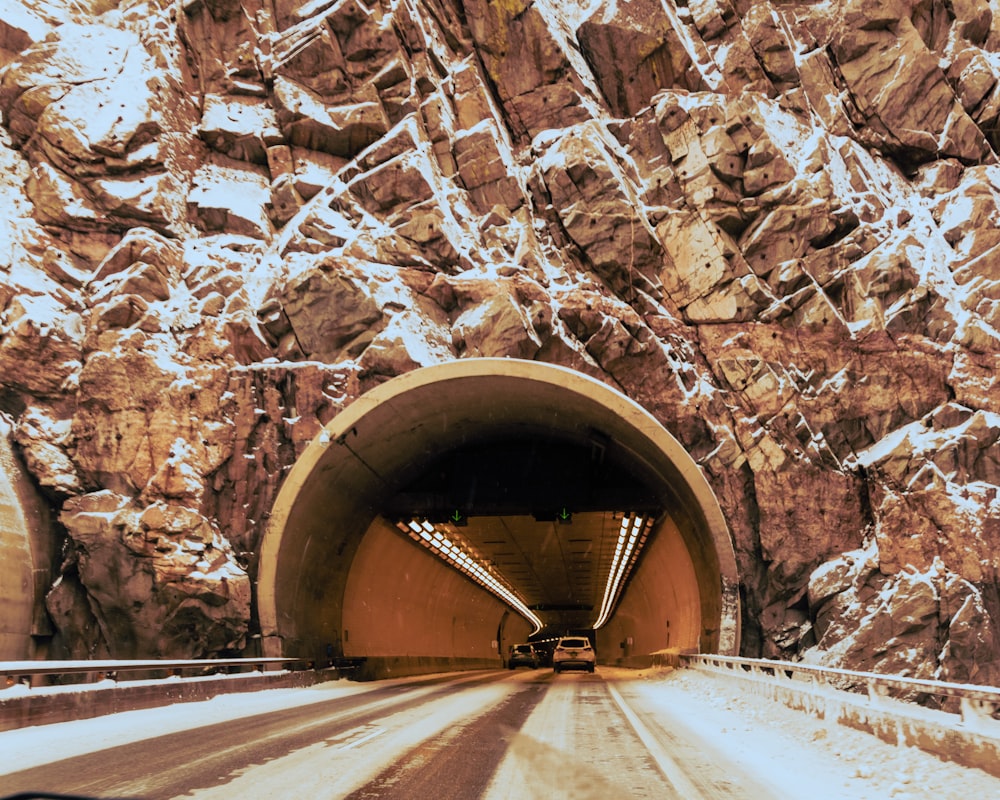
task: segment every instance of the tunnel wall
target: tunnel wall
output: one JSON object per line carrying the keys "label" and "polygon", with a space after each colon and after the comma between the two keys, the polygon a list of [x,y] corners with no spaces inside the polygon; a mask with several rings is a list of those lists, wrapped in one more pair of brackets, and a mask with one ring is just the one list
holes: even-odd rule
{"label": "tunnel wall", "polygon": [[[376,518],[360,543],[347,579],[343,615],[343,654],[366,657],[365,677],[387,677],[400,674],[502,666],[496,643],[500,626],[507,606],[401,534],[381,516]],[[504,642],[511,643],[510,637],[520,636],[523,642],[531,627],[519,615],[506,618]]]}
{"label": "tunnel wall", "polygon": [[415,370],[392,379],[367,392],[342,411],[306,449],[284,481],[262,540],[257,588],[258,609],[264,654],[316,657],[342,626],[348,574],[362,539],[383,499],[393,495],[438,454],[466,445],[485,435],[529,436],[544,432],[586,442],[595,433],[614,443],[664,490],[664,506],[675,523],[695,571],[692,591],[698,595],[701,612],[701,646],[707,651],[736,655],[739,645],[738,577],[732,541],[719,505],[701,470],[681,446],[647,411],[609,386],[570,369],[537,362],[486,358],[464,359]]}
{"label": "tunnel wall", "polygon": [[615,612],[607,624],[597,631],[597,650],[599,662],[630,667],[644,667],[652,663],[650,653],[668,648],[699,649],[702,631],[701,605],[694,566],[682,537],[673,520],[667,517],[654,532]]}

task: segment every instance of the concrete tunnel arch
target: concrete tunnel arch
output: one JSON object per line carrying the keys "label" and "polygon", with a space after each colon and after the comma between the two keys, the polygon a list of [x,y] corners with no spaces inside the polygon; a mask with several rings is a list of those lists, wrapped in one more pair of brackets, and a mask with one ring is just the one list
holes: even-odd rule
{"label": "concrete tunnel arch", "polygon": [[[276,499],[261,545],[257,586],[257,606],[264,654],[321,658],[331,644],[346,655],[375,656],[395,674],[441,667],[497,665],[498,621],[507,618],[506,605],[397,534],[378,512],[383,499],[397,489],[400,478],[435,456],[486,435],[501,436],[542,429],[570,439],[599,431],[657,480],[668,512],[660,519],[614,616],[598,633],[598,652],[609,652],[627,637],[632,652],[641,655],[666,646],[726,654],[739,653],[740,621],[737,566],[731,537],[717,500],[699,467],[674,437],[647,411],[611,386],[571,369],[530,360],[481,358],[460,360],[423,368],[395,377],[360,396],[326,425],[289,471]],[[349,634],[349,622],[360,617],[372,628],[424,630],[428,652],[421,653],[413,641],[396,640],[401,653],[391,653],[392,643]],[[361,590],[374,582],[382,588],[358,599]],[[672,639],[663,635],[672,622]]]}

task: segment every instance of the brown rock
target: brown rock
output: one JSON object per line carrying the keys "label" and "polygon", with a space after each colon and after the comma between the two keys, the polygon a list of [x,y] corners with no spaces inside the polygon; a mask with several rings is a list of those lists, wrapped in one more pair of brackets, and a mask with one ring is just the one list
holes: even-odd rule
{"label": "brown rock", "polygon": [[287,141],[292,145],[343,157],[352,157],[385,134],[389,128],[389,121],[383,108],[377,97],[332,107],[325,103],[322,98],[307,88],[280,76],[275,79],[274,98],[276,105],[278,125]]}
{"label": "brown rock", "polygon": [[454,153],[460,179],[465,187],[469,190],[478,210],[485,214],[498,205],[514,210],[524,201],[517,181],[509,175],[509,167],[501,154],[497,144],[499,133],[491,121],[485,121],[473,129],[456,135],[454,145]]}
{"label": "brown rock", "polygon": [[100,306],[95,310],[93,325],[99,332],[132,327],[144,319],[149,311],[149,304],[142,296],[131,294],[127,294],[122,296],[116,295]]}
{"label": "brown rock", "polygon": [[734,9],[729,5],[720,3],[715,0],[692,0],[688,4],[694,24],[706,42],[716,38],[726,31],[735,17]]}
{"label": "brown rock", "polygon": [[453,327],[453,343],[458,353],[478,357],[499,357],[532,358],[539,349],[541,342],[528,315],[512,297],[500,294],[466,310],[455,321]]}
{"label": "brown rock", "polygon": [[70,499],[64,506],[61,518],[74,544],[75,571],[102,629],[110,655],[121,658],[152,657],[165,654],[203,657],[242,648],[249,620],[250,586],[246,573],[236,564],[231,548],[208,521],[190,509],[159,504],[140,509],[132,506],[127,499],[106,491]]}
{"label": "brown rock", "polygon": [[[880,27],[879,23],[890,24],[886,19],[869,17],[863,28],[844,29],[843,36],[834,42],[833,49],[841,73],[878,146],[886,152],[917,163],[928,160],[940,153],[970,162],[981,160],[990,152],[982,134],[957,102],[934,57],[928,50],[908,20],[892,21],[895,30]],[[859,14],[866,15],[871,9],[865,7]]]}
{"label": "brown rock", "polygon": [[560,127],[589,119],[591,115],[582,102],[583,85],[542,15],[534,4],[525,0],[499,5],[482,0],[473,0],[464,6],[472,36],[481,49],[484,63],[498,94],[508,111],[508,122],[516,136],[524,138],[554,127]]}
{"label": "brown rock", "polygon": [[606,102],[615,117],[632,117],[650,103],[654,95],[663,89],[674,88],[693,90],[700,88],[701,78],[693,68],[691,58],[680,37],[671,25],[660,2],[644,1],[599,6],[577,31],[577,36],[588,64],[594,73]]}
{"label": "brown rock", "polygon": [[384,214],[397,210],[402,206],[431,200],[435,194],[427,179],[426,174],[421,170],[422,160],[408,155],[390,159],[353,179],[349,185],[350,191],[366,209],[373,213]]}
{"label": "brown rock", "polygon": [[183,250],[177,243],[151,230],[136,227],[128,231],[118,244],[109,251],[94,273],[93,279],[99,281],[126,270],[138,263],[158,267],[161,274],[166,275],[176,274],[180,270],[183,259]]}
{"label": "brown rock", "polygon": [[798,74],[792,49],[778,17],[770,3],[761,3],[752,5],[742,21],[743,30],[768,76],[774,81],[785,84],[798,83]]}
{"label": "brown rock", "polygon": [[955,579],[955,583],[964,584],[961,589],[970,590],[948,623],[948,639],[941,657],[941,679],[950,681],[993,684],[999,671],[996,659],[997,645],[995,623],[985,605],[981,592],[963,581]]}
{"label": "brown rock", "polygon": [[616,165],[605,136],[599,128],[587,125],[562,138],[542,163],[544,180],[567,233],[592,263],[594,269],[618,292],[623,293],[633,285],[654,296],[659,292],[657,273],[662,262],[662,252],[658,240],[645,216],[634,207],[627,183],[623,187],[618,173],[621,167]]}
{"label": "brown rock", "polygon": [[349,270],[331,272],[315,269],[298,277],[285,288],[280,296],[281,306],[298,343],[306,357],[328,362],[340,361],[345,348],[359,354],[375,335],[375,328],[382,318],[382,312],[373,298],[364,280]]}

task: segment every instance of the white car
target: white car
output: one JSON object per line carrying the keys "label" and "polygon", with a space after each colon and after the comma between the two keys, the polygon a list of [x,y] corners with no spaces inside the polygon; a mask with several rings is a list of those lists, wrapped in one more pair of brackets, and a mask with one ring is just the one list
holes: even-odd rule
{"label": "white car", "polygon": [[594,672],[596,663],[596,655],[590,641],[584,637],[563,637],[558,642],[553,653],[553,672],[558,673],[567,668],[585,669],[590,672]]}

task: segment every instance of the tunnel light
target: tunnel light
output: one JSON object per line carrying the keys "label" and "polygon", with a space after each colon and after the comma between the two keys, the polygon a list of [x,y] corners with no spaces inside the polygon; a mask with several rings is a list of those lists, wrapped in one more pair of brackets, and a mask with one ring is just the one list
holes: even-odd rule
{"label": "tunnel light", "polygon": [[623,516],[599,615],[593,626],[596,629],[604,625],[608,620],[617,603],[624,580],[637,556],[645,539],[645,530],[649,519],[637,514],[627,514]]}
{"label": "tunnel light", "polygon": [[532,635],[542,629],[541,620],[535,615],[501,575],[493,570],[489,560],[482,558],[466,541],[454,542],[439,531],[427,520],[411,520],[407,522],[397,522],[397,527],[415,541],[421,544],[443,560],[507,604],[535,626]]}

